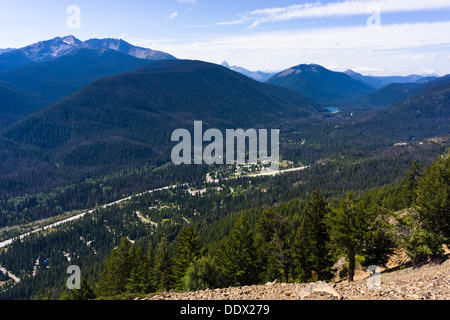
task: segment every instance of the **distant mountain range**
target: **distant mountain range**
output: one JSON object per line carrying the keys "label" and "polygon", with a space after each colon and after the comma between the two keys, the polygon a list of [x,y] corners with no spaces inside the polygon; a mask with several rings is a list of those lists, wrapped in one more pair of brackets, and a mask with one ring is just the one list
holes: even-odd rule
{"label": "distant mountain range", "polygon": [[401,141],[405,141],[418,140],[427,137],[450,134],[450,82],[448,78],[444,78],[441,82],[422,90],[396,103],[390,107],[371,113],[363,114],[355,125],[362,132],[382,136],[390,135]]}
{"label": "distant mountain range", "polygon": [[344,73],[355,79],[363,82],[373,87],[374,88],[379,89],[383,87],[392,83],[408,83],[427,82],[438,78],[438,76],[430,75],[419,75],[397,76],[364,76],[352,70],[348,70],[344,72]]}
{"label": "distant mountain range", "polygon": [[326,105],[338,104],[358,98],[374,91],[374,88],[359,80],[357,80],[344,73],[329,70],[317,64],[302,64],[290,68],[278,73],[266,81],[269,83],[292,89],[307,96],[320,103]]}
{"label": "distant mountain range", "polygon": [[57,37],[53,39],[38,42],[19,49],[8,49],[0,55],[0,72],[12,69],[34,62],[48,61],[69,54],[75,50],[89,48],[98,48],[115,50],[141,59],[156,60],[176,59],[172,55],[162,52],[140,47],[134,46],[122,40],[112,39],[91,39],[84,42],[70,35],[71,36]]}
{"label": "distant mountain range", "polygon": [[[335,72],[316,64],[303,64],[289,68],[274,75],[262,72],[253,72],[225,63],[219,65],[199,61],[179,60],[168,54],[133,46],[122,40],[112,39],[91,39],[84,42],[70,36],[41,42],[0,54],[0,121],[0,194],[14,195],[37,191],[86,177],[97,176],[144,163],[159,165],[169,161],[171,148],[170,133],[177,128],[190,128],[195,120],[202,120],[205,128],[282,128],[295,137],[286,141],[292,153],[299,158],[325,156],[328,149],[338,151],[355,146],[372,146],[375,140],[380,146],[401,140],[408,141],[449,133],[450,77],[420,76],[396,77],[368,77],[352,72]],[[332,115],[325,113],[328,106],[340,107],[361,111],[349,121],[343,113]],[[298,141],[308,140],[308,145],[300,147]],[[403,82],[387,84],[391,81]]]}
{"label": "distant mountain range", "polygon": [[7,48],[5,49],[0,49],[0,54],[8,52],[15,50],[17,49],[11,48]]}
{"label": "distant mountain range", "polygon": [[412,96],[417,93],[425,89],[450,82],[450,74],[442,77],[431,77],[427,78],[427,81],[418,81],[414,83],[391,83],[374,92],[360,98],[351,104],[349,107],[354,110],[370,111],[375,110],[384,109]]}
{"label": "distant mountain range", "polygon": [[8,71],[0,72],[0,80],[48,100],[51,104],[93,81],[104,77],[136,69],[148,63],[148,60],[139,59],[124,53],[108,49],[86,48],[74,49],[62,56],[57,58],[40,62],[34,62]]}
{"label": "distant mountain range", "polygon": [[122,40],[112,39],[92,39],[83,42],[72,36],[67,36],[39,42],[19,49],[5,49],[0,56],[0,81],[9,86],[2,85],[0,99],[1,103],[2,117],[0,121],[0,128],[15,122],[47,105],[54,103],[93,81],[108,76],[136,69],[146,64],[151,60],[175,60],[174,56],[158,51],[134,46]]}
{"label": "distant mountain range", "polygon": [[242,67],[236,66],[231,66],[225,61],[223,61],[221,65],[232,70],[242,74],[248,77],[261,82],[264,82],[274,75],[276,74],[274,73],[259,71],[250,71]]}
{"label": "distant mountain range", "polygon": [[177,58],[167,53],[131,45],[127,42],[121,39],[116,39],[109,38],[105,39],[91,39],[83,42],[92,48],[98,48],[115,50],[132,56],[140,59],[153,60],[173,60]]}
{"label": "distant mountain range", "polygon": [[269,78],[266,82],[278,85],[295,90],[326,106],[352,107],[365,111],[384,108],[388,107],[397,102],[421,90],[439,83],[434,81],[447,81],[441,77],[430,75],[388,76],[385,77],[364,76],[351,70],[343,72],[332,71],[316,64],[302,64],[282,71]]}
{"label": "distant mountain range", "polygon": [[[204,62],[183,60],[152,61],[140,69],[100,79],[84,87],[58,103],[43,109],[10,126],[4,128],[2,134],[8,141],[0,152],[0,157],[5,160],[0,166],[0,172],[8,172],[12,180],[7,184],[24,186],[22,190],[32,191],[33,183],[24,181],[26,177],[16,172],[28,171],[32,175],[39,175],[50,186],[68,177],[75,178],[89,173],[112,172],[121,168],[146,163],[159,164],[170,161],[171,133],[177,128],[192,128],[194,120],[202,120],[205,128],[212,127],[221,129],[234,128],[279,128],[280,124],[299,122],[322,118],[322,107],[310,99],[294,91],[277,86],[258,82],[221,66]],[[44,167],[49,170],[44,178],[39,171]],[[46,178],[56,176],[58,171],[58,181]],[[17,154],[28,155],[17,158]]]}

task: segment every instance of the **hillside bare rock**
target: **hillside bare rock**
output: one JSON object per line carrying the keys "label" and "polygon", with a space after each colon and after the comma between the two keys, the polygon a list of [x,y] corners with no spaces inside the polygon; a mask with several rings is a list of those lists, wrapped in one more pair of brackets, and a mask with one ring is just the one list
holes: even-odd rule
{"label": "hillside bare rock", "polygon": [[417,267],[411,267],[400,270],[381,273],[381,289],[370,289],[367,285],[367,278],[349,283],[345,282],[320,282],[307,284],[270,282],[264,285],[258,285],[222,288],[212,290],[208,289],[194,292],[166,292],[147,298],[136,298],[140,299],[161,300],[450,300],[450,259],[437,263],[430,263]]}

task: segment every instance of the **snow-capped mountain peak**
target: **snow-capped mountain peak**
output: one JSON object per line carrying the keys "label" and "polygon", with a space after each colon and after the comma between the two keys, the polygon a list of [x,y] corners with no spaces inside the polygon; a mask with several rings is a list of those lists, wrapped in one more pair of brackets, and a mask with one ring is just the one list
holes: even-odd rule
{"label": "snow-capped mountain peak", "polygon": [[177,59],[169,54],[151,49],[134,46],[121,39],[91,39],[83,42],[72,35],[63,37],[56,37],[52,39],[38,42],[19,49],[11,50],[12,51],[17,51],[32,61],[45,61],[66,55],[78,49],[90,48],[109,49],[119,51],[123,53],[128,54],[137,58],[151,60],[156,60]]}

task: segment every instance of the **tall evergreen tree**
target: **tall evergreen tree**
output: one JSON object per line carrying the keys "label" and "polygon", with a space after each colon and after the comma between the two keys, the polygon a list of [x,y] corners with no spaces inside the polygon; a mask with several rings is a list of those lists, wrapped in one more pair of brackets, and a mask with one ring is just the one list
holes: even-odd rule
{"label": "tall evergreen tree", "polygon": [[423,173],[417,161],[413,161],[413,162],[409,169],[405,174],[405,176],[402,181],[403,201],[403,207],[405,208],[409,207],[415,203],[416,198],[416,194],[418,183],[419,178],[423,175]]}
{"label": "tall evergreen tree", "polygon": [[257,223],[255,235],[255,242],[257,247],[259,259],[262,271],[261,280],[265,282],[274,280],[283,277],[286,282],[288,281],[290,265],[291,263],[291,247],[292,243],[291,236],[291,231],[292,227],[290,221],[279,214],[272,208],[264,210],[260,219]]}
{"label": "tall evergreen tree", "polygon": [[416,265],[430,257],[443,255],[443,244],[450,244],[450,159],[449,155],[445,155],[430,166],[426,167],[417,183],[415,192],[416,198],[414,202],[414,207],[409,214],[402,217],[401,221],[408,231],[404,239],[406,251]]}
{"label": "tall evergreen tree", "polygon": [[154,281],[153,277],[154,273],[154,263],[153,258],[152,247],[150,246],[146,256],[145,259],[141,272],[142,272],[142,279],[141,277],[142,283],[142,289],[144,293],[150,293],[155,291]]}
{"label": "tall evergreen tree", "polygon": [[225,251],[223,259],[223,267],[231,285],[237,286],[255,284],[258,280],[258,276],[259,270],[258,266],[256,249],[252,232],[249,227],[246,215],[241,214],[238,219],[230,235],[227,239],[225,246]]}
{"label": "tall evergreen tree", "polygon": [[182,228],[178,235],[175,243],[175,247],[173,263],[173,270],[174,280],[176,284],[175,288],[179,290],[183,289],[184,284],[183,282],[183,278],[190,264],[195,262],[199,255],[200,250],[199,237],[199,233],[195,231],[193,225],[189,224],[188,226]]}
{"label": "tall evergreen tree", "polygon": [[141,293],[144,291],[143,284],[144,286],[145,266],[145,261],[146,263],[145,255],[141,246],[136,249],[134,245],[131,248],[130,256],[131,262],[131,268],[130,277],[127,283],[127,288],[128,292],[133,293]]}
{"label": "tall evergreen tree", "polygon": [[329,212],[327,204],[324,200],[319,189],[316,189],[307,203],[303,211],[301,218],[300,226],[297,230],[294,245],[295,269],[295,273],[299,281],[304,282],[322,280],[328,280],[332,278],[331,268],[333,263],[328,246],[330,240],[325,219]]}
{"label": "tall evergreen tree", "polygon": [[172,276],[171,262],[169,250],[169,244],[167,238],[163,237],[160,241],[157,248],[155,258],[153,273],[154,287],[158,290],[169,290],[173,282]]}
{"label": "tall evergreen tree", "polygon": [[340,202],[339,207],[335,210],[330,212],[327,221],[329,225],[330,234],[330,238],[336,250],[344,254],[348,260],[348,280],[353,282],[356,264],[356,256],[360,255],[365,259],[373,264],[382,266],[386,263],[389,256],[393,252],[394,242],[390,230],[386,221],[385,212],[380,212],[377,207],[370,206],[355,198],[351,191],[347,197]]}
{"label": "tall evergreen tree", "polygon": [[431,165],[426,168],[424,172],[424,176],[419,179],[417,187],[417,195],[416,206],[422,220],[426,228],[432,232],[439,234],[443,237],[444,243],[449,243],[450,239],[450,155],[445,155]]}
{"label": "tall evergreen tree", "polygon": [[364,239],[364,233],[368,226],[364,217],[364,212],[357,202],[352,192],[350,192],[346,198],[340,202],[339,207],[336,211],[330,212],[329,219],[331,230],[331,238],[338,248],[342,250],[348,261],[348,274],[347,278],[350,283],[354,278],[356,259],[356,254],[362,246]]}
{"label": "tall evergreen tree", "polygon": [[110,257],[105,262],[102,274],[102,278],[99,286],[101,294],[107,296],[117,295],[125,292],[127,283],[133,266],[130,252],[131,245],[129,241],[126,237],[123,237],[118,247],[112,250]]}

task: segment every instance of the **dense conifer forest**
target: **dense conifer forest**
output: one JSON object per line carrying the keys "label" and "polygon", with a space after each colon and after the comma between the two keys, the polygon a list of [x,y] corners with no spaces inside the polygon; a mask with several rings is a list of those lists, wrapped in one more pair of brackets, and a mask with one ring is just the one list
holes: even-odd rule
{"label": "dense conifer forest", "polygon": [[[408,152],[389,151],[395,155],[399,168],[388,173],[385,167],[377,168],[377,162],[369,157],[361,158],[359,163],[337,159],[291,175],[284,174],[271,178],[242,178],[226,180],[216,184],[206,184],[200,180],[194,183],[152,193],[104,209],[98,208],[95,212],[69,224],[64,224],[15,242],[0,254],[0,264],[22,280],[16,284],[11,278],[4,283],[1,299],[83,299],[117,297],[123,298],[168,290],[179,291],[263,283],[277,279],[286,282],[305,282],[332,279],[335,275],[332,266],[339,259],[345,256],[347,263],[340,275],[351,280],[357,266],[379,265],[383,267],[396,249],[405,250],[413,262],[418,263],[430,257],[442,256],[442,245],[449,244],[449,156],[439,143],[430,142],[425,144],[418,144]],[[67,290],[65,283],[68,276],[66,270],[70,264],[79,266],[83,277],[82,290]],[[187,191],[207,188],[204,194],[192,194]],[[322,182],[324,175],[329,182],[335,180],[338,185]],[[420,158],[420,162],[410,161],[410,157]],[[366,181],[360,175],[374,178]]]}
{"label": "dense conifer forest", "polygon": [[[450,78],[444,77],[423,85],[407,84],[378,90],[342,73],[332,72],[316,65],[299,67],[278,85],[258,82],[219,65],[191,60],[143,61],[107,50],[82,50],[43,64],[37,63],[1,73],[0,78],[14,83],[0,83],[1,111],[9,117],[0,120],[0,241],[0,266],[8,273],[0,272],[0,299],[123,299],[170,290],[183,291],[266,283],[270,281],[293,282],[329,281],[338,277],[352,281],[358,268],[374,265],[384,266],[399,249],[415,264],[443,255],[444,246],[449,244],[449,187]],[[184,128],[192,133],[193,121],[203,120],[204,129],[253,128],[280,129],[281,168],[299,169],[270,176],[258,175],[251,171],[258,165],[174,165],[170,158],[172,130]],[[69,290],[66,284],[68,266],[78,266],[82,272],[81,289]],[[75,82],[49,74],[44,66],[54,70],[86,70]],[[328,113],[326,107],[331,102],[342,103],[340,113]],[[68,223],[52,224],[84,212],[89,213]],[[343,269],[335,270],[334,264],[345,257]],[[310,99],[316,96],[329,99],[320,104]],[[37,82],[33,72],[47,80]],[[30,75],[34,81],[19,80]],[[2,244],[14,238],[10,246]],[[16,237],[33,231],[22,239]]]}

